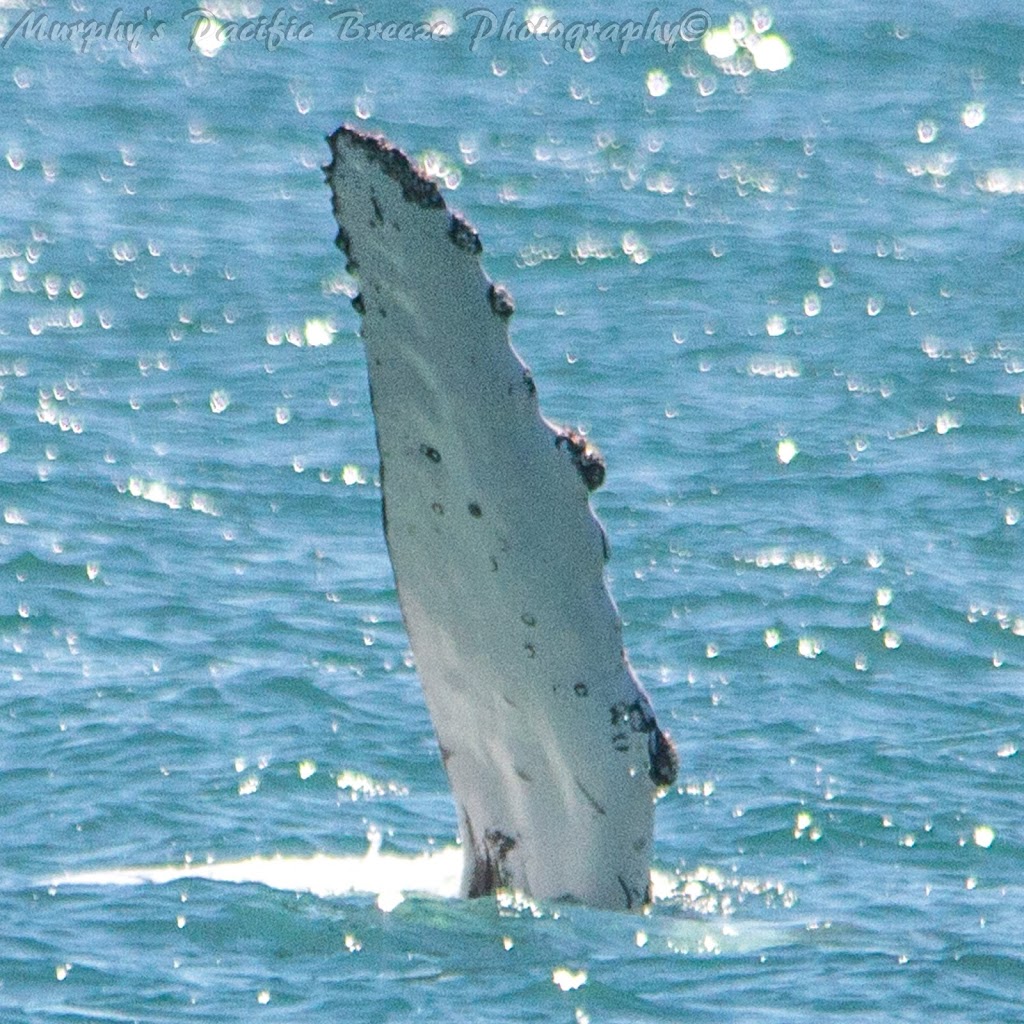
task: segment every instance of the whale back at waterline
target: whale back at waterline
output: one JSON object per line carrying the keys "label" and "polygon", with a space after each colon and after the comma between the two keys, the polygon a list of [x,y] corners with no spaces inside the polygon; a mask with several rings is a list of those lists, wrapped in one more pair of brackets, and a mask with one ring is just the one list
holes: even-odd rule
{"label": "whale back at waterline", "polygon": [[403,153],[379,139],[343,126],[330,138],[333,160],[327,169],[342,248],[362,290],[354,303],[362,319],[380,461],[385,532],[404,620],[458,810],[466,863],[462,891],[471,896],[510,886],[542,899],[566,898],[601,906],[634,908],[648,901],[655,792],[675,777],[676,756],[623,652],[619,617],[604,580],[607,540],[589,505],[588,492],[604,478],[602,460],[579,434],[554,427],[540,415],[533,377],[507,340],[512,299],[483,273],[478,236],[464,220],[448,211],[437,187],[413,168]]}

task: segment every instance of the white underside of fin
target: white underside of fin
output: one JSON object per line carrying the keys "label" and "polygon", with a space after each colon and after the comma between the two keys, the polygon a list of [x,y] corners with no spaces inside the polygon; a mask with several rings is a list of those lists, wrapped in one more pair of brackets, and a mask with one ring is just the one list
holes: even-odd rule
{"label": "white underside of fin", "polygon": [[446,208],[436,188],[417,174],[398,150],[344,127],[331,138],[333,161],[327,171],[343,248],[362,289],[359,300],[381,464],[385,530],[405,624],[458,809],[466,862],[462,891],[474,896],[506,885],[541,899],[566,898],[598,906],[636,908],[648,900],[655,789],[674,775],[675,757],[623,652],[619,617],[605,584],[606,539],[588,504],[588,487],[599,484],[604,468],[578,437],[558,431],[540,415],[532,377],[507,340],[511,301],[482,271],[476,233]]}

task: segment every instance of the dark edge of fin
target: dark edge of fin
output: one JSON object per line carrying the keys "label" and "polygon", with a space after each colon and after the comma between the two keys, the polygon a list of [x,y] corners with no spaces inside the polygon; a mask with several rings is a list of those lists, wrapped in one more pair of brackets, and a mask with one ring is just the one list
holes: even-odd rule
{"label": "dark edge of fin", "polygon": [[[335,169],[337,142],[342,138],[359,147],[375,162],[379,164],[387,176],[398,183],[406,201],[424,208],[439,208],[448,211],[448,234],[454,245],[478,257],[482,252],[482,244],[476,230],[462,215],[449,209],[436,183],[424,175],[401,149],[390,144],[382,135],[364,132],[345,123],[326,138],[331,150],[332,158],[330,163],[322,168],[328,184]],[[492,292],[500,289],[501,299],[491,299],[495,314],[507,319],[514,309],[511,297],[504,288],[492,285]],[[339,229],[335,242],[347,258],[346,270],[353,274],[359,266],[351,257],[350,240],[345,230]],[[332,188],[335,218],[340,225],[342,218],[337,207],[337,197]]]}

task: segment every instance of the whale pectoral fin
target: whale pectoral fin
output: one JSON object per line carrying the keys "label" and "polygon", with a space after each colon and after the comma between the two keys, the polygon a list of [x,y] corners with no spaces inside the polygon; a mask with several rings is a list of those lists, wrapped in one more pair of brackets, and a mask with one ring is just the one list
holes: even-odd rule
{"label": "whale pectoral fin", "polygon": [[581,434],[556,429],[540,415],[533,378],[508,341],[511,297],[483,273],[477,232],[447,208],[437,187],[418,173],[403,154],[383,141],[343,126],[330,139],[333,160],[326,170],[339,228],[338,242],[361,286],[359,302],[380,460],[385,533],[405,623],[459,813],[466,864],[463,892],[477,896],[508,885],[540,899],[563,898],[609,907],[634,908],[648,897],[654,795],[675,773],[675,755],[623,653],[619,617],[604,582],[607,542],[587,498],[604,477],[604,463]]}

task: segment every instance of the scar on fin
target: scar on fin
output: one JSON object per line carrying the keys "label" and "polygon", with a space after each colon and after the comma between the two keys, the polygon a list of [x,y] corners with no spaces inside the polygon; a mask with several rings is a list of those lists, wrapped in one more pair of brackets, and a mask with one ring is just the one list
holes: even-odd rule
{"label": "scar on fin", "polygon": [[588,791],[579,780],[579,778],[574,776],[574,781],[577,787],[597,813],[602,816],[606,816],[606,810]]}
{"label": "scar on fin", "polygon": [[650,880],[642,894],[638,891],[630,888],[620,874],[617,879],[626,897],[626,906],[627,910],[631,910],[636,905],[645,905],[651,903],[652,891]]}
{"label": "scar on fin", "polygon": [[580,432],[567,428],[561,428],[557,433],[555,443],[557,448],[566,448],[580,473],[588,490],[592,492],[601,486],[605,477],[605,463],[602,455]]}

